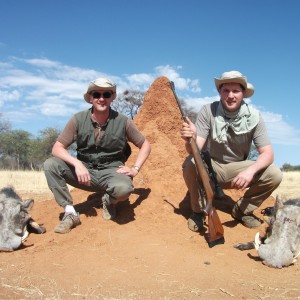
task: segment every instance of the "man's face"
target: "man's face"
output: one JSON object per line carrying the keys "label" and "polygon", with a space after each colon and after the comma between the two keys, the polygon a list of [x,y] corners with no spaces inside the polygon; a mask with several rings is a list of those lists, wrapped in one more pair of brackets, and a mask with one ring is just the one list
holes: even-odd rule
{"label": "man's face", "polygon": [[222,87],[219,92],[223,106],[227,111],[233,112],[237,111],[240,107],[244,96],[244,92],[240,84],[236,83],[224,83]]}
{"label": "man's face", "polygon": [[90,93],[90,102],[93,106],[95,110],[100,112],[102,111],[106,111],[109,109],[110,105],[113,100],[113,93],[110,91],[102,89],[98,89],[100,90],[95,90]]}

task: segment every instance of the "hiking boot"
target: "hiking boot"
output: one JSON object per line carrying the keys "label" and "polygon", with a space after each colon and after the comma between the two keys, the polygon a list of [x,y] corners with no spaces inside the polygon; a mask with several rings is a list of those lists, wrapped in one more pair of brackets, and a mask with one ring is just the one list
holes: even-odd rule
{"label": "hiking boot", "polygon": [[113,204],[111,202],[108,194],[104,194],[102,198],[103,209],[102,210],[102,215],[103,219],[107,220],[111,220],[115,218],[116,216],[116,206]]}
{"label": "hiking boot", "polygon": [[61,222],[56,226],[54,230],[56,233],[60,233],[62,234],[70,232],[72,228],[74,228],[79,225],[81,224],[78,212],[77,215],[74,215],[73,213],[65,213],[63,218]]}
{"label": "hiking boot", "polygon": [[235,204],[231,213],[231,216],[235,219],[242,223],[245,227],[251,228],[255,228],[260,226],[262,222],[261,221],[260,219],[256,217],[253,213],[245,214],[242,212],[237,204]]}
{"label": "hiking boot", "polygon": [[203,228],[204,224],[204,221],[205,217],[203,213],[197,213],[193,212],[188,219],[188,228],[192,231],[196,232]]}

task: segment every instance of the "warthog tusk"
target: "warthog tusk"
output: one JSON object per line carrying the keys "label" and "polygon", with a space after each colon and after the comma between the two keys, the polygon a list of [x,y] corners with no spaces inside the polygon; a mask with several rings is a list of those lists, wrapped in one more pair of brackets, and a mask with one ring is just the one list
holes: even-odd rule
{"label": "warthog tusk", "polygon": [[295,259],[299,257],[300,255],[300,249],[298,253],[298,254],[295,255],[294,258]]}
{"label": "warthog tusk", "polygon": [[24,228],[24,232],[22,238],[22,242],[28,237],[29,233],[27,230],[27,226]]}
{"label": "warthog tusk", "polygon": [[259,234],[259,232],[257,232],[255,236],[254,245],[256,250],[258,250],[258,249],[261,244],[261,240]]}

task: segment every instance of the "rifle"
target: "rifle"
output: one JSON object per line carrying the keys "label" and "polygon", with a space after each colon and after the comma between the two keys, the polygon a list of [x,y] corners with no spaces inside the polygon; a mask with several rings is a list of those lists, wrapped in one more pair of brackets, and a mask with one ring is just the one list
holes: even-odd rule
{"label": "rifle", "polygon": [[[208,218],[208,244],[210,248],[218,244],[222,244],[225,242],[224,237],[224,230],[221,222],[216,210],[213,206],[212,202],[215,197],[215,194],[212,188],[210,181],[210,177],[206,167],[205,166],[195,140],[192,138],[190,138],[190,143],[194,159],[198,177],[198,180],[201,186],[203,186],[205,193],[207,202],[204,211]],[[186,118],[184,115],[180,105],[179,100],[176,94],[175,89],[174,83],[170,80],[170,85],[176,100],[183,119],[186,122]]]}
{"label": "rifle", "polygon": [[223,190],[219,184],[216,177],[216,174],[212,166],[210,154],[207,150],[205,151],[201,151],[201,156],[204,163],[206,164],[208,173],[210,178],[214,185],[215,197],[216,198],[220,199],[225,198],[225,194],[223,191]]}

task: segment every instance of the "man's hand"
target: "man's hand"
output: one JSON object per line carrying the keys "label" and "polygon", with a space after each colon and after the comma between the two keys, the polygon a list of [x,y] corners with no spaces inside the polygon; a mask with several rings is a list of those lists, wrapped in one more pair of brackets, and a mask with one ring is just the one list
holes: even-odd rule
{"label": "man's hand", "polygon": [[246,169],[238,174],[232,181],[231,183],[231,187],[235,189],[242,190],[246,189],[251,183],[254,177],[255,173],[253,173],[250,169]]}
{"label": "man's hand", "polygon": [[186,141],[187,141],[191,138],[196,138],[196,128],[195,126],[187,116],[186,118],[186,122],[183,123],[182,126],[180,133],[181,133],[181,138],[182,138]]}
{"label": "man's hand", "polygon": [[126,166],[122,165],[123,166],[119,166],[119,169],[118,167],[117,173],[122,174],[124,174],[131,177],[135,177],[138,173],[138,170],[132,167],[133,168],[130,168]]}
{"label": "man's hand", "polygon": [[82,184],[89,186],[91,185],[91,178],[89,173],[87,169],[83,164],[81,161],[78,161],[74,167],[75,167],[75,172],[77,176],[78,181],[81,185]]}

